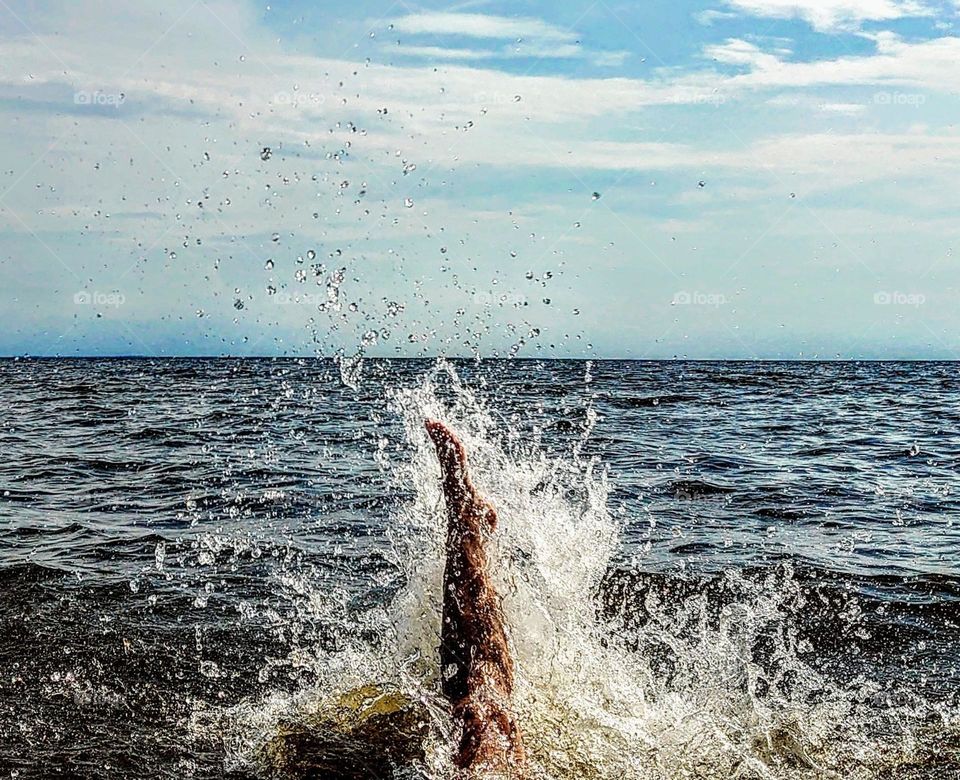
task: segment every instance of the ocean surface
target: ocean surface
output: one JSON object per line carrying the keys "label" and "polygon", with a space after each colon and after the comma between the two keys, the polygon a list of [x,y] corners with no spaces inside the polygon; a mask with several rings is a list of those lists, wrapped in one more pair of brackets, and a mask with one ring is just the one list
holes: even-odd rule
{"label": "ocean surface", "polygon": [[[436,656],[444,519],[434,458],[421,427],[427,415],[447,420],[467,443],[478,486],[497,506],[502,520],[491,551],[518,667],[517,705],[535,778],[959,778],[960,753],[960,363],[755,363],[520,361],[365,361],[352,389],[330,360],[27,360],[0,360],[0,778],[449,777],[449,722],[440,697]],[[417,714],[413,727],[376,718],[349,729],[334,711],[358,688],[367,699],[388,694]]]}

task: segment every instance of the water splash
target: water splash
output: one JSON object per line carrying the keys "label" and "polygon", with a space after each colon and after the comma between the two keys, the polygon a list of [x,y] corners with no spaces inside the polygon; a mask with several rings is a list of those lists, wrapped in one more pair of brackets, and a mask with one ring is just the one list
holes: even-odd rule
{"label": "water splash", "polygon": [[[581,454],[595,417],[589,412],[583,438],[565,457],[548,457],[539,443],[500,420],[442,361],[420,385],[393,393],[391,409],[403,422],[405,447],[381,441],[376,462],[408,497],[392,514],[389,538],[400,585],[390,604],[350,614],[339,594],[312,590],[311,582],[292,577],[280,585],[300,595],[303,623],[334,626],[336,647],[321,649],[303,642],[280,666],[309,668],[313,684],[292,693],[282,691],[224,712],[197,711],[194,733],[225,731],[230,764],[290,775],[289,748],[276,747],[284,735],[347,735],[375,753],[378,738],[398,746],[406,762],[394,776],[450,777],[451,725],[439,689],[438,652],[446,523],[435,457],[422,425],[425,417],[441,418],[458,432],[467,448],[476,485],[497,507],[500,523],[488,549],[516,660],[515,704],[531,763],[531,777],[546,780],[636,778],[714,778],[775,779],[923,777],[928,765],[955,771],[960,751],[956,716],[914,696],[852,675],[846,680],[829,679],[807,661],[811,650],[796,628],[804,611],[816,608],[788,565],[758,577],[734,570],[725,573],[712,594],[692,580],[683,587],[638,587],[640,560],[619,581],[612,574],[622,529],[608,510],[610,484],[600,463]],[[385,697],[409,719],[406,726],[363,732],[366,709]],[[368,692],[348,715],[331,718],[358,690]],[[365,777],[364,769],[339,764],[343,777]],[[313,743],[317,750],[333,750],[329,737]]]}

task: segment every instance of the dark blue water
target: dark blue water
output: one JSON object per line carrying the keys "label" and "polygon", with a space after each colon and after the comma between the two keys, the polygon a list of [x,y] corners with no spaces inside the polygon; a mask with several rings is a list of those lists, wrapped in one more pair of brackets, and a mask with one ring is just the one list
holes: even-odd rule
{"label": "dark blue water", "polygon": [[[10,360],[0,362],[0,771],[19,777],[254,777],[259,770],[227,761],[225,745],[192,728],[198,708],[230,706],[272,692],[305,690],[316,673],[288,661],[299,651],[337,652],[347,617],[388,602],[400,584],[387,533],[392,512],[411,495],[378,465],[377,450],[402,458],[411,447],[387,401],[390,389],[415,385],[432,364],[424,361],[366,361],[359,391],[343,386],[337,366],[321,360]],[[456,364],[461,378],[485,400],[504,440],[524,441],[549,456],[578,448],[610,476],[609,510],[623,527],[621,544],[598,593],[586,595],[600,616],[620,615],[638,650],[655,604],[703,599],[706,622],[732,601],[730,574],[792,594],[779,607],[809,666],[841,685],[862,678],[888,692],[889,700],[922,702],[938,731],[908,762],[857,777],[957,777],[957,736],[944,736],[942,716],[957,711],[960,678],[960,366],[947,363],[684,363],[515,361]],[[338,605],[328,621],[307,604],[319,593]],[[667,648],[651,662],[654,673],[670,677],[672,662]]]}

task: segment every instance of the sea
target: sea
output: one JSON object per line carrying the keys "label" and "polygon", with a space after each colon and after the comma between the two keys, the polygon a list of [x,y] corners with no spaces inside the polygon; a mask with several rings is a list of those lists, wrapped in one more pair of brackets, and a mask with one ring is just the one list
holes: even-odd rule
{"label": "sea", "polygon": [[523,733],[530,780],[815,779],[960,779],[960,364],[923,362],[652,362],[551,360],[366,360],[349,368],[327,359],[8,359],[0,365],[0,778],[451,778],[453,734],[437,659],[445,519],[437,461],[423,429],[425,418],[443,419],[464,439],[477,488],[497,507],[501,523],[487,546],[517,668],[513,706]]}

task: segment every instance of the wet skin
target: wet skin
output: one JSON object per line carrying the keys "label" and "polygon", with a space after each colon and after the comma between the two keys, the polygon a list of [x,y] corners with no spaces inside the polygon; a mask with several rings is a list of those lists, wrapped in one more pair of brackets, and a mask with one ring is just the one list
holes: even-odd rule
{"label": "wet skin", "polygon": [[509,777],[523,779],[525,764],[522,736],[509,705],[514,683],[514,671],[499,598],[489,577],[484,546],[486,537],[496,529],[497,516],[493,506],[477,493],[469,477],[465,447],[444,423],[429,419],[425,424],[439,457],[448,521],[440,654],[443,694],[450,702],[455,723],[460,729],[460,737],[454,760],[465,778]]}

